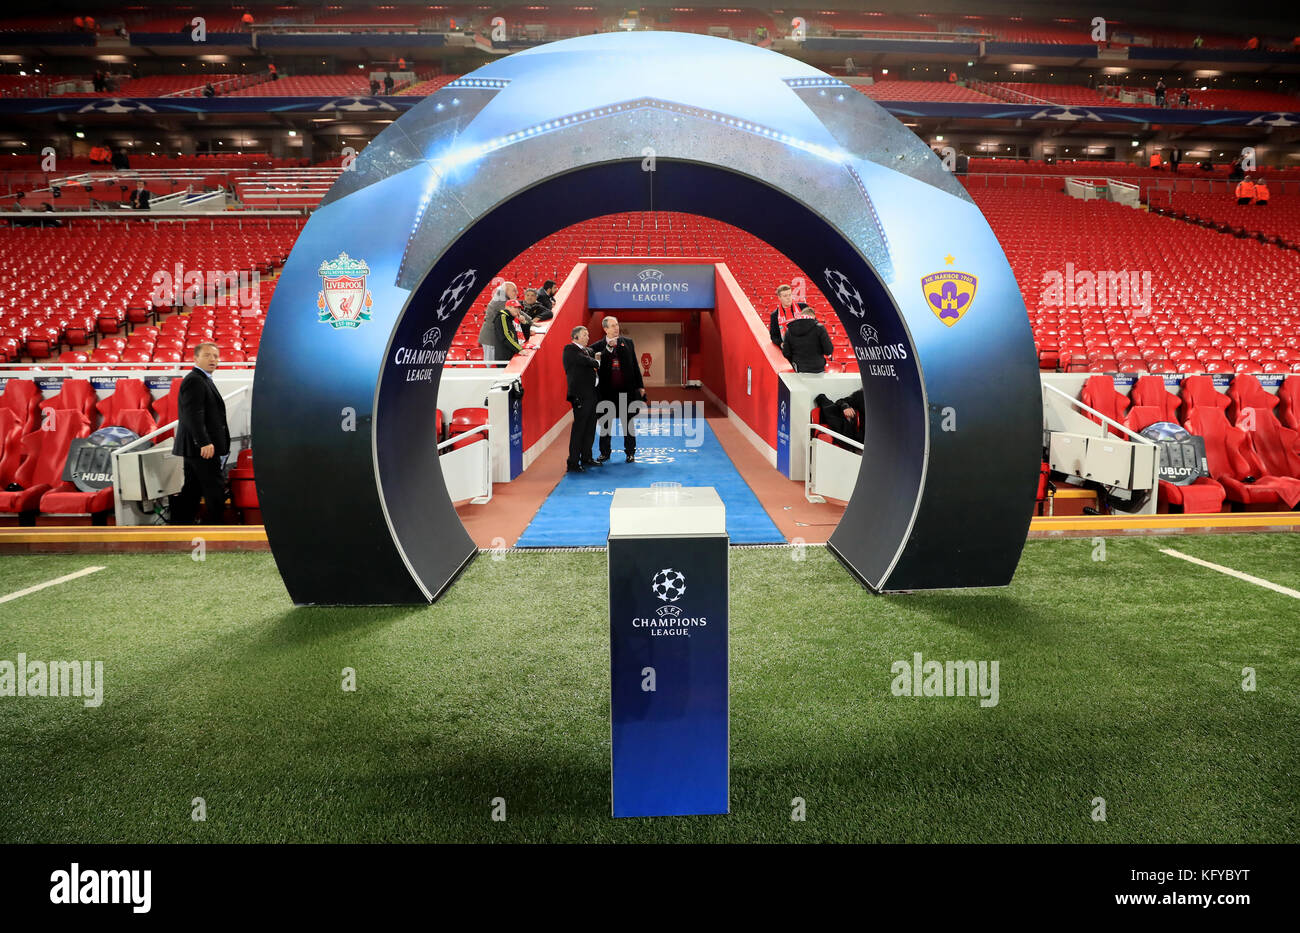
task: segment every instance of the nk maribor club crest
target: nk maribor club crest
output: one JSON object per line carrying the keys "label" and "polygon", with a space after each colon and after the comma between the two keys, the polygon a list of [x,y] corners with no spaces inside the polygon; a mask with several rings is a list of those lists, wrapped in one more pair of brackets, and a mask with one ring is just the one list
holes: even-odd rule
{"label": "nk maribor club crest", "polygon": [[334,328],[355,328],[371,317],[372,298],[365,283],[370,270],[365,260],[353,259],[342,251],[336,259],[322,262],[318,271],[322,281],[322,290],[318,295],[319,321],[328,323]]}
{"label": "nk maribor club crest", "polygon": [[928,305],[941,322],[950,327],[959,321],[971,307],[976,292],[977,280],[975,275],[954,271],[943,271],[924,276],[920,281]]}

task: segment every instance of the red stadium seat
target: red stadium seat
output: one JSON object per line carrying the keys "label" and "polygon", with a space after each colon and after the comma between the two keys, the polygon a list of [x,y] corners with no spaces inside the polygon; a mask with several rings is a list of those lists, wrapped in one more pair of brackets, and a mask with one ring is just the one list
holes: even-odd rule
{"label": "red stadium seat", "polygon": [[1184,379],[1180,388],[1181,403],[1179,413],[1181,419],[1185,422],[1192,411],[1199,407],[1207,407],[1225,411],[1231,402],[1228,396],[1217,391],[1211,378],[1203,375],[1193,375]]}
{"label": "red stadium seat", "polygon": [[[1214,513],[1221,512],[1226,493],[1222,485],[1209,477],[1198,477],[1191,485],[1180,486],[1165,480],[1159,480],[1159,503],[1169,508],[1176,508],[1185,513]],[[1158,405],[1136,405],[1129,411],[1125,424],[1132,430],[1139,433],[1152,423],[1173,421]],[[1159,391],[1165,392],[1162,384]],[[1147,395],[1154,394],[1149,389]]]}
{"label": "red stadium seat", "polygon": [[0,409],[8,410],[15,415],[21,434],[28,434],[39,426],[40,414],[41,392],[33,381],[11,377],[4,387],[4,391],[0,396]]}
{"label": "red stadium seat", "polygon": [[1286,426],[1294,430],[1300,430],[1300,377],[1290,375],[1279,388],[1278,397],[1280,401],[1277,413],[1279,420]]}
{"label": "red stadium seat", "polygon": [[52,427],[31,432],[21,439],[25,457],[15,472],[13,482],[20,489],[0,491],[0,513],[19,514],[24,524],[32,524],[42,498],[51,488],[62,485],[62,474],[72,440],[90,434],[90,425],[85,415],[78,409],[51,412]]}
{"label": "red stadium seat", "polygon": [[[1127,397],[1115,390],[1112,377],[1105,375],[1090,376],[1083,388],[1081,400],[1084,404],[1116,422],[1123,423],[1125,413],[1129,403]],[[1111,433],[1120,434],[1118,430],[1112,426],[1107,426]],[[1103,423],[1089,414],[1090,419],[1098,423]]]}
{"label": "red stadium seat", "polygon": [[1162,377],[1157,375],[1145,375],[1137,379],[1129,394],[1130,403],[1135,407],[1154,407],[1160,416],[1154,420],[1177,423],[1178,396],[1168,391]]}
{"label": "red stadium seat", "polygon": [[[178,409],[179,389],[183,377],[172,378],[169,392],[164,396],[153,401],[153,408],[158,426],[166,425],[178,419]],[[168,431],[156,439],[157,444],[173,438],[174,432]]]}
{"label": "red stadium seat", "polygon": [[1240,420],[1239,413],[1247,408],[1259,408],[1271,411],[1277,406],[1279,399],[1264,389],[1254,375],[1242,374],[1235,377],[1230,386],[1227,395],[1230,401],[1226,414],[1232,423],[1236,423]]}
{"label": "red stadium seat", "polygon": [[[488,423],[488,409],[481,407],[468,407],[454,410],[452,418],[448,428],[448,439],[455,437]],[[454,450],[480,440],[486,439],[487,432],[479,432],[451,445],[450,449]]]}
{"label": "red stadium seat", "polygon": [[1224,487],[1229,501],[1244,505],[1279,505],[1291,510],[1300,500],[1300,479],[1274,476],[1266,473],[1245,432],[1229,424],[1222,410],[1211,406],[1195,407],[1184,426],[1193,434],[1204,438],[1209,469],[1212,477]]}
{"label": "red stadium seat", "polygon": [[97,419],[96,407],[97,397],[94,389],[87,379],[67,379],[63,383],[58,394],[41,402],[40,406],[43,411],[52,412],[59,410],[75,410],[81,412],[89,425],[93,428]]}
{"label": "red stadium seat", "polygon": [[152,396],[142,380],[137,378],[130,378],[117,381],[112,395],[98,401],[97,408],[103,417],[103,426],[122,424],[117,419],[119,412],[127,410],[147,409],[152,401]]}
{"label": "red stadium seat", "polygon": [[1300,479],[1300,433],[1281,424],[1269,408],[1248,408],[1242,410],[1242,416],[1238,421],[1238,428],[1248,424],[1253,427],[1245,432],[1265,472],[1274,476]]}

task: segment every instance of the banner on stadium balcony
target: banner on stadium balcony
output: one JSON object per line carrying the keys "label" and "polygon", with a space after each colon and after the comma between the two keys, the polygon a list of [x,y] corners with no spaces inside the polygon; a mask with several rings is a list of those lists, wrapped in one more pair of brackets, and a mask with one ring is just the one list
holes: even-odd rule
{"label": "banner on stadium balcony", "polygon": [[604,309],[712,309],[715,305],[715,273],[713,264],[609,264],[591,263],[588,268],[588,307],[593,310]]}

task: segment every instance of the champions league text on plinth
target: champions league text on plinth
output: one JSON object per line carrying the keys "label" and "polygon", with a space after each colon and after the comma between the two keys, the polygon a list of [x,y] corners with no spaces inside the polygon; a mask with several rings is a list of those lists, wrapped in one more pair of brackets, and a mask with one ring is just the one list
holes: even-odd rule
{"label": "champions league text on plinth", "polygon": [[728,633],[728,545],[723,502],[711,486],[664,489],[617,488],[611,506],[609,539],[612,807],[614,817],[722,814],[729,812]]}

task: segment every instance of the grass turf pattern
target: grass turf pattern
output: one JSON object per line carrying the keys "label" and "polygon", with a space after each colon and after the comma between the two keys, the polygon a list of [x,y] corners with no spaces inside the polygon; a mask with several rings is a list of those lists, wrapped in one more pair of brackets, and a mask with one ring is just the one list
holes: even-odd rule
{"label": "grass turf pattern", "polygon": [[[300,609],[290,606],[268,554],[86,555],[7,556],[0,560],[0,595],[99,563],[103,572],[0,605],[0,658],[104,660],[104,705],[86,709],[79,698],[0,698],[0,842],[501,841],[884,841],[1283,842],[1298,836],[1295,727],[1300,715],[1298,601],[1158,553],[1165,546],[1300,589],[1300,535],[1108,539],[1104,562],[1089,539],[1030,542],[1013,585],[1005,589],[879,597],[864,592],[824,549],[732,551],[732,815],[619,821],[609,817],[608,656],[603,553],[481,555],[437,606],[422,608]],[[890,666],[920,651],[927,660],[999,660],[1001,702],[989,709],[970,698],[894,697]],[[1242,667],[1257,669],[1258,690],[1242,691]],[[806,822],[789,819],[794,796],[807,801]],[[207,822],[190,819],[192,798],[206,800]],[[1107,822],[1093,822],[1091,800],[1106,799]],[[356,693],[341,690],[344,667],[356,669]],[[506,821],[490,819],[494,797],[506,799]]]}

